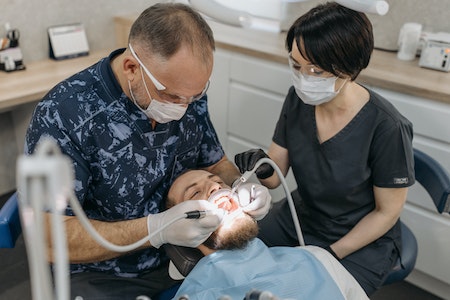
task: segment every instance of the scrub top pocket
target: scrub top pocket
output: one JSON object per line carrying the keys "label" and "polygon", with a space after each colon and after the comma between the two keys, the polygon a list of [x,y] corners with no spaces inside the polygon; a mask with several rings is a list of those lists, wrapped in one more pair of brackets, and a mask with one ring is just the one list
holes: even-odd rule
{"label": "scrub top pocket", "polygon": [[199,149],[198,147],[194,147],[192,148],[187,150],[182,152],[182,153],[176,155],[175,158],[171,174],[171,182],[183,171],[187,169],[192,169],[197,168],[197,163],[199,155]]}

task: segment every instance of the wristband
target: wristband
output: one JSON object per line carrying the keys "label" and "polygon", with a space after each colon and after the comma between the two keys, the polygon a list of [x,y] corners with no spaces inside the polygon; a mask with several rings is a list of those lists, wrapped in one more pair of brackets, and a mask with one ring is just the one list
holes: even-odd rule
{"label": "wristband", "polygon": [[323,249],[327,250],[330,254],[332,254],[335,259],[339,261],[341,260],[337,255],[332,249],[330,246],[328,246]]}

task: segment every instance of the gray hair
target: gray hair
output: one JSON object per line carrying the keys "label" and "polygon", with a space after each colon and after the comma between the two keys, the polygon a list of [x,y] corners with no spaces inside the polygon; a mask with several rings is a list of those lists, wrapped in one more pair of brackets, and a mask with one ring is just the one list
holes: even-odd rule
{"label": "gray hair", "polygon": [[215,48],[215,42],[213,36],[212,30],[200,14],[187,5],[179,3],[158,3],[144,10],[133,24],[130,31],[129,42],[133,47],[137,43],[145,52],[158,55],[164,59],[168,59],[178,51],[182,46],[188,46],[195,56],[202,58],[205,62],[209,61]]}

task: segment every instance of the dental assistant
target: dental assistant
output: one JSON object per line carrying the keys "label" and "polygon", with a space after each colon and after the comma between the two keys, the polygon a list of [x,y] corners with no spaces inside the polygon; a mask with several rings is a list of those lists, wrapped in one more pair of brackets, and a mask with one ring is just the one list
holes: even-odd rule
{"label": "dental assistant", "polygon": [[[293,83],[286,98],[267,155],[262,149],[253,149],[236,155],[235,161],[242,172],[252,168],[259,158],[268,156],[278,165],[285,176],[291,167],[299,189],[293,193],[306,244],[323,247],[333,254],[357,280],[369,296],[380,287],[398,256],[401,248],[399,217],[406,199],[408,187],[415,182],[412,147],[413,131],[412,124],[396,110],[390,102],[371,90],[355,82],[360,72],[368,65],[374,45],[372,26],[367,17],[363,14],[330,2],[315,7],[295,21],[287,33],[286,43]],[[268,216],[259,222],[261,239],[270,246],[277,245],[299,245],[287,201],[281,201],[272,208]],[[269,165],[263,165],[255,172],[262,183],[269,188],[276,188],[281,181]]]}
{"label": "dental assistant", "polygon": [[[95,64],[56,85],[37,105],[26,136],[26,153],[32,154],[43,135],[53,137],[58,143],[62,152],[72,158],[75,175],[75,193],[95,228],[104,238],[115,244],[131,244],[151,234],[188,211],[211,209],[212,204],[204,200],[188,201],[163,212],[165,197],[174,179],[186,169],[200,168],[221,176],[230,185],[239,175],[238,169],[226,158],[209,116],[206,93],[213,66],[213,53],[215,45],[211,29],[202,17],[188,6],[178,3],[158,3],[146,9],[131,26],[128,48],[117,50]],[[140,295],[153,296],[176,283],[168,275],[168,259],[160,247],[164,243],[193,247],[199,246],[220,224],[222,215],[209,215],[199,220],[180,220],[165,228],[140,249],[129,253],[114,253],[97,244],[81,226],[71,209],[67,207],[65,221],[70,261],[72,298],[79,295],[85,299],[135,299]],[[270,196],[265,187],[259,185],[260,190],[249,212],[256,218],[261,218],[267,213]],[[47,246],[52,252],[52,244]]]}

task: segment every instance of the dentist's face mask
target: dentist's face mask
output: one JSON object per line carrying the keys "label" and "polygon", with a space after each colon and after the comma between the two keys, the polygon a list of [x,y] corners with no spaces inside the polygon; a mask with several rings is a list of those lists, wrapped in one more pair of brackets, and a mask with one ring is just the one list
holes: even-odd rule
{"label": "dentist's face mask", "polygon": [[304,67],[300,66],[292,57],[290,52],[289,55],[289,64],[291,69],[293,84],[296,92],[299,97],[305,104],[314,105],[318,105],[331,101],[340,92],[346,81],[342,85],[336,92],[335,90],[335,86],[337,78],[331,74],[319,69],[312,65],[308,65]]}
{"label": "dentist's face mask", "polygon": [[146,109],[142,109],[137,103],[131,88],[130,80],[129,82],[128,80],[129,90],[132,98],[136,106],[147,115],[150,119],[162,124],[167,123],[174,120],[178,120],[182,118],[186,111],[188,106],[187,104],[179,104],[173,103],[166,101],[163,102],[152,98],[149,92],[144,79],[142,78],[147,94],[151,101],[149,105]]}

